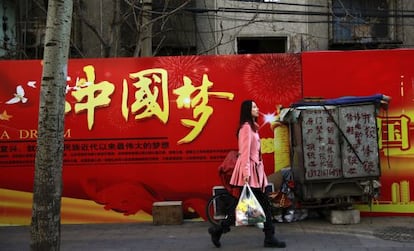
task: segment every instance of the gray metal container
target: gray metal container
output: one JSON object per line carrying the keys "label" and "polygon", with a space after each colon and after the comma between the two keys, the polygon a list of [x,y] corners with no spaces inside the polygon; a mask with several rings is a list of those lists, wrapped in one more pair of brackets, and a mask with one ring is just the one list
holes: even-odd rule
{"label": "gray metal container", "polygon": [[358,197],[369,195],[373,181],[377,181],[381,174],[379,153],[377,120],[378,102],[354,103],[339,105],[309,105],[290,108],[282,120],[288,123],[290,128],[291,166],[293,177],[295,181],[297,194],[303,202],[312,201],[317,204],[332,203],[332,204],[351,203]]}

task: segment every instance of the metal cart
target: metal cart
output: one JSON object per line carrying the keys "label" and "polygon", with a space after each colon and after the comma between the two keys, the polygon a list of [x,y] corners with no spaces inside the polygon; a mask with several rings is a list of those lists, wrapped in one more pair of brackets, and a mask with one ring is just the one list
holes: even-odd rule
{"label": "metal cart", "polygon": [[387,109],[389,97],[380,94],[365,97],[347,97],[325,100],[304,100],[282,110],[281,121],[289,125],[291,157],[291,170],[295,185],[295,195],[303,207],[325,207],[329,206],[344,207],[351,205],[356,201],[368,201],[376,194],[381,174],[379,151],[377,117],[381,109]]}

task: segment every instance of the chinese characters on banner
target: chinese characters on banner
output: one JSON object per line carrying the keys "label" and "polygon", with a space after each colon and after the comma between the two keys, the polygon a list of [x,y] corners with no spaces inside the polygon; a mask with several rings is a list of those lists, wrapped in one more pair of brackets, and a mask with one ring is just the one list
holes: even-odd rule
{"label": "chinese characters on banner", "polygon": [[380,172],[378,148],[378,140],[376,124],[375,104],[370,105],[348,106],[340,106],[337,108],[330,106],[317,106],[301,111],[302,120],[303,120],[302,126],[304,161],[306,172],[305,176],[307,180],[331,179],[361,177],[375,177],[379,176]]}
{"label": "chinese characters on banner", "polygon": [[[132,73],[129,75],[131,79],[136,80],[132,85],[135,89],[134,98],[130,108],[128,107],[129,87],[127,79],[123,79],[122,104],[122,114],[126,122],[131,112],[136,120],[148,118],[154,116],[158,118],[162,123],[166,124],[169,116],[169,107],[170,99],[168,91],[168,74],[165,69],[155,68]],[[189,77],[185,76],[183,80],[183,85],[171,91],[177,96],[176,103],[178,109],[193,109],[193,119],[181,119],[182,125],[188,127],[192,128],[189,134],[182,138],[178,143],[188,143],[194,140],[201,132],[213,112],[213,108],[209,103],[209,97],[224,98],[232,101],[235,95],[230,92],[209,92],[209,89],[213,87],[214,83],[209,80],[207,74],[204,74],[200,85],[195,85]],[[95,112],[96,108],[110,106],[111,100],[110,96],[114,93],[115,85],[107,81],[102,81],[95,84],[95,70],[93,66],[89,65],[84,67],[86,79],[80,78],[74,87],[66,89],[76,100],[75,109],[76,114],[86,111],[87,117],[88,129],[91,130],[94,124]],[[66,113],[70,112],[72,108],[70,104],[66,102]]]}

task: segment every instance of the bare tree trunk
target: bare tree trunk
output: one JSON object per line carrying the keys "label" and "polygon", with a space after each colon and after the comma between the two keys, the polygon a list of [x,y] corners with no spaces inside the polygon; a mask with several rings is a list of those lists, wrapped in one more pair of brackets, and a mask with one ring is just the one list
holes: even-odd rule
{"label": "bare tree trunk", "polygon": [[152,56],[152,24],[150,23],[151,19],[152,1],[153,0],[144,0],[143,3],[143,7],[142,20],[140,40],[139,44],[141,47],[140,49],[141,53],[140,53],[142,57],[151,56]]}
{"label": "bare tree trunk", "polygon": [[60,250],[60,213],[62,189],[62,169],[63,161],[64,127],[65,88],[66,84],[68,56],[73,6],[73,0],[49,0],[48,8],[43,66],[42,80],[40,94],[40,98],[37,147],[35,166],[35,171],[33,193],[33,204],[31,228],[31,250]]}

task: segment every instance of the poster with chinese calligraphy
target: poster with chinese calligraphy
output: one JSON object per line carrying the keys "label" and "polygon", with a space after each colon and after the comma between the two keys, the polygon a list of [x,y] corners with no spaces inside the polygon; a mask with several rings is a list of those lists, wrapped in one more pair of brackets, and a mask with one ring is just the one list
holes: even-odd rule
{"label": "poster with chinese calligraphy", "polygon": [[314,106],[307,109],[301,110],[302,124],[301,122],[302,132],[305,179],[310,180],[338,179],[343,177],[342,171],[341,158],[338,129],[332,118],[337,118],[337,109],[334,107],[326,107],[326,111],[323,106]]}
{"label": "poster with chinese calligraphy", "polygon": [[[273,142],[274,134],[271,124],[277,114],[277,107],[286,106],[302,97],[301,68],[301,54],[259,54],[255,55],[204,56],[92,59],[69,59],[66,91],[62,215],[62,223],[113,222],[131,222],[151,220],[152,202],[168,200],[183,201],[184,216],[189,219],[204,218],[206,201],[210,198],[214,186],[221,185],[217,168],[229,150],[237,149],[237,132],[240,104],[244,99],[254,99],[260,108],[259,131],[262,141],[262,151],[267,174],[275,173],[275,151]],[[39,94],[41,86],[42,64],[41,60],[17,61],[9,60],[0,63],[0,224],[29,224],[31,215],[31,197],[36,147]]]}
{"label": "poster with chinese calligraphy", "polygon": [[[334,98],[344,96],[364,96],[381,93],[392,97],[388,111],[377,116],[381,182],[381,195],[372,208],[361,207],[362,211],[378,213],[414,213],[412,198],[414,193],[413,144],[414,89],[412,84],[414,77],[414,50],[396,50],[308,52],[300,54],[273,54],[101,59],[73,59],[69,60],[66,94],[62,216],[62,223],[115,222],[131,222],[151,220],[152,202],[166,200],[182,200],[185,217],[197,219],[203,215],[206,200],[211,196],[213,187],[221,184],[216,169],[229,150],[237,148],[236,132],[240,103],[245,99],[254,99],[260,108],[259,131],[262,141],[262,149],[267,175],[275,172],[275,162],[281,158],[274,142],[276,129],[271,126],[280,105],[286,107],[304,97]],[[33,183],[34,158],[36,147],[38,105],[42,68],[42,62],[38,60],[20,61],[0,61],[0,224],[29,224],[31,215],[31,194]]]}
{"label": "poster with chinese calligraphy", "polygon": [[345,178],[366,177],[380,177],[380,171],[377,130],[376,121],[376,108],[374,104],[366,104],[368,105],[348,106],[339,107],[339,111],[338,122],[340,129],[343,133],[342,137],[346,137],[347,138],[341,141],[343,175]]}

